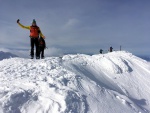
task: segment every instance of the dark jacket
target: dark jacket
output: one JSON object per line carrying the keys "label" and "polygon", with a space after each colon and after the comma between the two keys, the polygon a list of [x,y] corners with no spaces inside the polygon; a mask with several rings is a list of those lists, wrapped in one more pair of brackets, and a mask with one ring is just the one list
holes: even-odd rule
{"label": "dark jacket", "polygon": [[39,47],[41,47],[46,48],[46,44],[44,39],[41,37],[39,39]]}

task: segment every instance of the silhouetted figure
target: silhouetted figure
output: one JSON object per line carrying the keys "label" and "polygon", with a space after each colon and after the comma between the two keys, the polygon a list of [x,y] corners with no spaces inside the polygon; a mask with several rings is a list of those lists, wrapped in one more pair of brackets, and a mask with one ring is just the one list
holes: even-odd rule
{"label": "silhouetted figure", "polygon": [[103,52],[102,48],[101,50],[100,48],[100,54],[104,53]]}
{"label": "silhouetted figure", "polygon": [[113,50],[112,46],[111,48],[110,46],[110,52],[114,51]]}
{"label": "silhouetted figure", "polygon": [[46,44],[44,38],[40,37],[39,40],[39,57],[42,59],[44,59],[44,49],[46,48]]}
{"label": "silhouetted figure", "polygon": [[121,44],[120,46],[120,52],[122,49]]}

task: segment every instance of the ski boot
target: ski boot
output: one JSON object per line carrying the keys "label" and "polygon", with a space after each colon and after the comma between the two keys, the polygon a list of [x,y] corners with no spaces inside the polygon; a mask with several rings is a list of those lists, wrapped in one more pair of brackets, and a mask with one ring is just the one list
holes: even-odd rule
{"label": "ski boot", "polygon": [[36,56],[36,59],[40,59],[40,57],[38,56]]}
{"label": "ski boot", "polygon": [[41,56],[41,59],[44,59],[44,56]]}
{"label": "ski boot", "polygon": [[34,59],[34,56],[31,55],[31,59]]}

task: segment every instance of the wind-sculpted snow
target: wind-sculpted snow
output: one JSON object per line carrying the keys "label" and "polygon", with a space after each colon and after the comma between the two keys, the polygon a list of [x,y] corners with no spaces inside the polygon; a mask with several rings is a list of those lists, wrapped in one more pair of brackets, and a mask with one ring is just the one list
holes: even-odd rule
{"label": "wind-sculpted snow", "polygon": [[149,62],[147,62],[135,56],[130,53],[122,51],[124,52],[114,52],[106,54],[101,55],[95,55],[91,56],[82,54],[72,55],[66,55],[62,57],[51,57],[41,60],[35,60],[19,58],[13,58],[7,59],[0,61],[0,113],[150,113],[150,88],[149,90],[150,82],[150,66]]}

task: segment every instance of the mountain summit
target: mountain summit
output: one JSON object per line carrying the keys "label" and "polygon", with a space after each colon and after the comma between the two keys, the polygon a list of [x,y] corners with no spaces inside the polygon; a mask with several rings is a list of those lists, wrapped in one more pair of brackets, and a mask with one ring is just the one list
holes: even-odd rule
{"label": "mountain summit", "polygon": [[114,52],[105,54],[93,55],[91,56],[83,54],[71,55],[65,55],[62,57],[50,57],[45,59],[39,60],[35,60],[20,58],[13,58],[7,59],[0,61],[0,113],[150,113],[150,63],[125,51]]}

